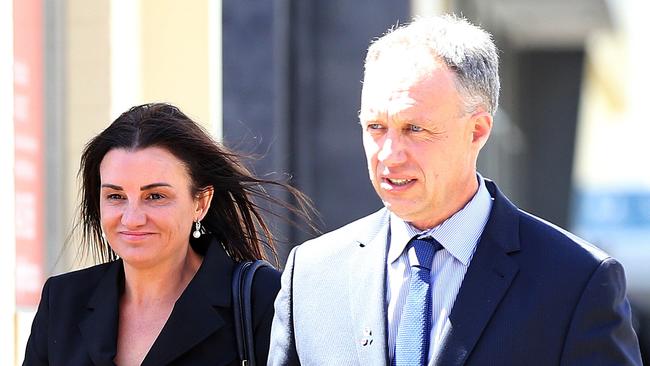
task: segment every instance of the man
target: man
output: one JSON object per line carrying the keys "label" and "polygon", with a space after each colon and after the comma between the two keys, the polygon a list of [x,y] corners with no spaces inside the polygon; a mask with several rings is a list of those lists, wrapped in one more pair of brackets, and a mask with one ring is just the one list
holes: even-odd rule
{"label": "man", "polygon": [[489,34],[464,20],[453,16],[420,19],[390,32],[372,44],[366,58],[360,117],[371,182],[386,207],[380,211],[293,249],[289,255],[276,302],[269,365],[640,365],[638,340],[631,326],[629,305],[625,296],[625,277],[620,264],[598,249],[551,224],[515,208],[493,184],[476,172],[477,156],[490,135],[499,92],[497,51]]}

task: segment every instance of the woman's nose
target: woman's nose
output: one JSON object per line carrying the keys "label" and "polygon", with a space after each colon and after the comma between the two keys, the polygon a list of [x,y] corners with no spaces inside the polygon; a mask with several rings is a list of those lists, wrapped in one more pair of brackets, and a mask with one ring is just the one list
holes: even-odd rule
{"label": "woman's nose", "polygon": [[144,225],[146,222],[146,216],[143,210],[140,208],[138,203],[129,203],[122,214],[121,222],[124,226],[128,228],[132,228]]}

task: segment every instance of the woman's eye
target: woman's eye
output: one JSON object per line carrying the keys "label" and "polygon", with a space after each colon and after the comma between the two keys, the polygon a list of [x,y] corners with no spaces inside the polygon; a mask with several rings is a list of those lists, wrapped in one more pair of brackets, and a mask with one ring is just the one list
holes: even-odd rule
{"label": "woman's eye", "polygon": [[408,129],[412,132],[419,132],[423,131],[423,128],[419,126],[415,125],[409,125]]}
{"label": "woman's eye", "polygon": [[105,197],[109,200],[121,200],[123,198],[120,194],[112,193],[114,194],[109,194]]}

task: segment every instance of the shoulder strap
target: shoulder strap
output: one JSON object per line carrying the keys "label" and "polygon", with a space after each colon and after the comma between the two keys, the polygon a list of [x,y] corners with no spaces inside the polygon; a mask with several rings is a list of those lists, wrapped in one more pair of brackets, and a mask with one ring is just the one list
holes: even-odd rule
{"label": "shoulder strap", "polygon": [[242,366],[255,366],[255,355],[252,310],[252,287],[254,276],[257,270],[263,267],[272,267],[269,263],[263,260],[241,262],[237,264],[233,272],[232,292],[233,300],[233,308],[238,354]]}

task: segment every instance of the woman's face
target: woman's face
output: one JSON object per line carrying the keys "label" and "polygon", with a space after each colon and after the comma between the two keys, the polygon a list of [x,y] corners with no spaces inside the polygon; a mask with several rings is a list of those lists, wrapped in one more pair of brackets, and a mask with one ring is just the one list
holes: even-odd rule
{"label": "woman's face", "polygon": [[100,165],[101,188],[100,193],[100,211],[102,228],[112,249],[130,266],[144,268],[160,265],[175,265],[186,259],[189,249],[189,237],[195,220],[203,217],[209,206],[209,199],[193,197],[191,191],[191,181],[186,168],[182,162],[164,148],[150,147],[137,150],[113,149],[105,155]]}

